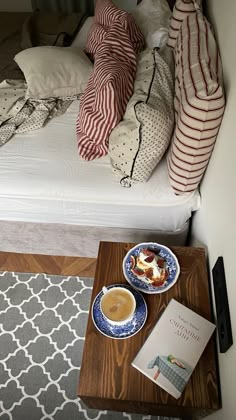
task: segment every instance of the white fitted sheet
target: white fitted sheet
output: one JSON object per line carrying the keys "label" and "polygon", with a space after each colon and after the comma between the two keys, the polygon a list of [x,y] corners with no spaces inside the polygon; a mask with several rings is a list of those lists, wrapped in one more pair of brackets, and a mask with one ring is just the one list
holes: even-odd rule
{"label": "white fitted sheet", "polygon": [[160,163],[147,183],[133,185],[130,189],[121,187],[111,168],[108,156],[89,162],[84,161],[78,156],[75,129],[75,124],[79,106],[78,101],[74,101],[65,114],[53,119],[42,129],[25,134],[16,135],[6,144],[0,148],[0,220],[74,224],[88,226],[98,226],[175,231],[181,229],[190,216],[192,211],[197,210],[200,205],[200,197],[198,192],[177,197],[173,192],[169,184],[165,159]]}

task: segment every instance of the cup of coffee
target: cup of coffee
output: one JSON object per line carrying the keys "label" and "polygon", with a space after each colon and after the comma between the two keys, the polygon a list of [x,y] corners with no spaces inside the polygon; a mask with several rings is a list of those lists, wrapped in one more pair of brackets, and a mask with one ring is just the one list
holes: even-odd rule
{"label": "cup of coffee", "polygon": [[136,308],[136,301],[134,296],[131,291],[126,288],[121,286],[116,286],[118,287],[113,287],[108,289],[104,286],[102,290],[103,291],[103,295],[100,302],[100,308],[103,315],[107,320],[110,323],[114,325],[121,325],[127,322],[132,319],[134,313]]}

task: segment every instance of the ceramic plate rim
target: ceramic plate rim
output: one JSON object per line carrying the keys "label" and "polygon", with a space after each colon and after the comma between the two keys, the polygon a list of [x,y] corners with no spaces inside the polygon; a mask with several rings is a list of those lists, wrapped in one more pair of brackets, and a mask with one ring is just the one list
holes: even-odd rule
{"label": "ceramic plate rim", "polygon": [[[123,269],[123,273],[125,278],[130,285],[137,290],[147,294],[158,294],[163,293],[170,289],[177,282],[180,272],[180,266],[177,258],[175,254],[166,246],[156,242],[142,242],[134,246],[128,251],[123,259],[122,267]],[[133,250],[141,246],[147,246],[154,245],[163,248],[170,253],[175,262],[177,268],[175,278],[168,286],[166,286],[164,290],[147,290],[137,286],[133,284],[129,278],[126,274],[125,265],[126,259],[127,261],[127,256],[131,254]]]}
{"label": "ceramic plate rim", "polygon": [[112,336],[108,335],[98,328],[98,327],[94,319],[93,312],[94,305],[97,298],[102,292],[101,290],[94,298],[91,310],[92,319],[95,327],[96,327],[98,331],[106,337],[113,339],[119,339],[117,340],[127,339],[132,337],[135,335],[142,329],[146,322],[148,314],[147,304],[144,298],[140,292],[139,290],[135,289],[132,285],[128,284],[127,285],[122,283],[116,283],[111,285],[106,286],[107,288],[111,288],[115,286],[120,286],[124,287],[124,286],[130,289],[132,289],[133,288],[135,292],[138,292],[142,298],[145,306],[145,317],[142,326],[136,331],[131,335],[123,337]]}

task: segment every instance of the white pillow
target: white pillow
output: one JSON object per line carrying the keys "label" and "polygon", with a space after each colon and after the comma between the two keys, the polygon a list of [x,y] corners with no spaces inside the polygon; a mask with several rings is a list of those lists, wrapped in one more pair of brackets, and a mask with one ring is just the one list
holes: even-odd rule
{"label": "white pillow", "polygon": [[151,48],[160,47],[156,43],[156,37],[154,34],[159,30],[164,28],[169,29],[170,20],[171,18],[171,11],[168,4],[166,0],[142,0],[142,2],[131,12],[135,19],[137,23],[145,38],[146,44],[147,47]]}
{"label": "white pillow", "polygon": [[61,97],[77,95],[83,92],[87,84],[90,75],[93,69],[93,65],[82,49],[71,47],[42,46],[26,49],[17,54],[14,59],[21,69],[24,74],[27,84],[27,90],[26,95],[28,98],[41,99],[52,97]]}
{"label": "white pillow", "polygon": [[89,16],[85,21],[81,28],[77,34],[73,42],[72,43],[72,47],[78,47],[83,49],[86,45],[88,34],[92,25],[94,21],[94,17],[93,16]]}

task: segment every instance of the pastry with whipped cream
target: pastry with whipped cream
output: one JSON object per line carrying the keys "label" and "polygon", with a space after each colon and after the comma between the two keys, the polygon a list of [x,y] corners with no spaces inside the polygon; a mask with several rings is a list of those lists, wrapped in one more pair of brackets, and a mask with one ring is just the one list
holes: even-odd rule
{"label": "pastry with whipped cream", "polygon": [[147,249],[142,249],[137,256],[131,256],[131,270],[136,276],[145,281],[155,286],[161,286],[165,284],[169,275],[166,261],[157,253],[151,250]]}

